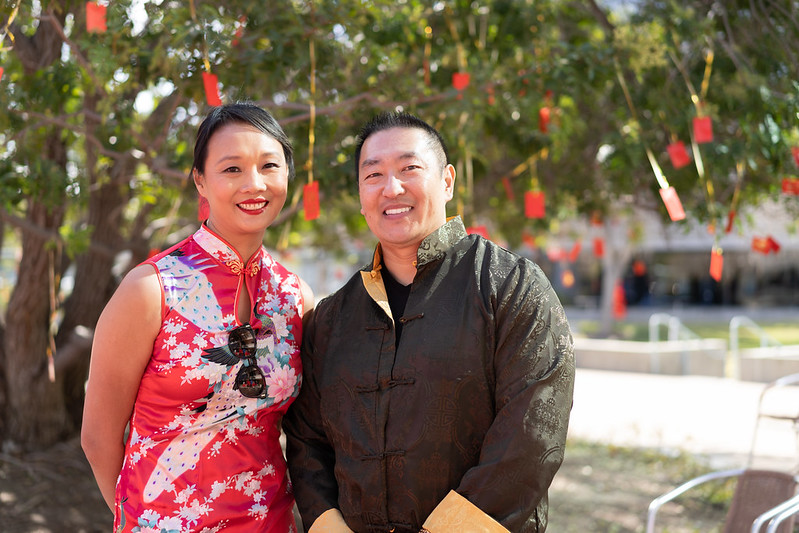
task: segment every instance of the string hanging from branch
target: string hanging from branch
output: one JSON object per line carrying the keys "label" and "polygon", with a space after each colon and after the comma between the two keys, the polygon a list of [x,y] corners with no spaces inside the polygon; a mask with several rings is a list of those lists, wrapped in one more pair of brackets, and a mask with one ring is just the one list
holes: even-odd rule
{"label": "string hanging from branch", "polygon": [[[660,188],[660,194],[672,221],[679,221],[686,217],[677,193],[675,189],[670,186],[666,177],[648,145],[645,140],[641,140],[649,162]],[[640,129],[640,122],[638,118],[638,114],[633,102],[625,79],[617,57],[614,54],[614,66],[618,80],[624,94],[626,102],[630,111],[632,120]]]}
{"label": "string hanging from branch", "polygon": [[314,160],[316,105],[315,107],[316,84],[316,63],[314,39],[312,37],[309,41],[310,73],[310,99],[309,106],[310,112],[308,142],[308,158],[306,164],[308,175],[308,181],[303,190],[303,205],[304,215],[306,220],[314,220],[319,217],[320,212],[319,199],[319,186],[318,182],[314,181]]}

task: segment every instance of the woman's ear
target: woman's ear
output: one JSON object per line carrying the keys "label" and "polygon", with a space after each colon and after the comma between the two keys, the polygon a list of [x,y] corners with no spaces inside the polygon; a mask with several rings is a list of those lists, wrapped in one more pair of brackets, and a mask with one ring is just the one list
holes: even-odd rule
{"label": "woman's ear", "polygon": [[196,189],[197,187],[198,193],[202,196],[204,196],[204,180],[202,174],[198,171],[196,167],[192,169],[192,176]]}

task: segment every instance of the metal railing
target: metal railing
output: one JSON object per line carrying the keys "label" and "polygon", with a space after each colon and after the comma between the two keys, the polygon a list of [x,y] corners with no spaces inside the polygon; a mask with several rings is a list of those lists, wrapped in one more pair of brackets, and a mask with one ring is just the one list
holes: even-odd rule
{"label": "metal railing", "polygon": [[729,331],[729,346],[730,362],[732,376],[736,379],[740,379],[741,373],[740,364],[741,356],[740,351],[739,332],[743,327],[755,333],[759,336],[761,349],[771,346],[779,347],[783,344],[772,337],[762,328],[756,323],[748,317],[740,315],[734,317],[730,320]]}
{"label": "metal railing", "polygon": [[[651,347],[650,358],[651,356],[651,368],[653,372],[660,373],[660,357],[658,345],[660,341],[660,328],[663,324],[668,326],[667,340],[671,341],[684,340],[692,340],[701,339],[701,337],[684,325],[679,317],[665,313],[655,313],[650,316],[648,323],[649,331],[649,340]],[[688,372],[689,362],[689,357],[687,352],[683,352],[682,357],[682,366],[684,374]]]}

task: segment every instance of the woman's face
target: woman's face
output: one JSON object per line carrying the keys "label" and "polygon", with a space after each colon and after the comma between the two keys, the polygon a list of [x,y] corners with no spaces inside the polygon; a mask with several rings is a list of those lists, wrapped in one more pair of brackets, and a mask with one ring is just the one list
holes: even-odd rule
{"label": "woman's face", "polygon": [[210,213],[207,223],[209,228],[244,254],[245,250],[239,247],[239,243],[246,248],[256,240],[260,246],[265,229],[276,219],[286,200],[288,181],[288,169],[282,145],[271,136],[246,123],[231,123],[217,129],[209,139],[204,171],[201,175],[196,169],[194,177],[198,192],[208,201]]}

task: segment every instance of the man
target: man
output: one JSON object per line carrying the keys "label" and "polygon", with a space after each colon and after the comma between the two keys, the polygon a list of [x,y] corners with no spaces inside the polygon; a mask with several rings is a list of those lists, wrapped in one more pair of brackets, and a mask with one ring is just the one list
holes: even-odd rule
{"label": "man", "polygon": [[304,383],[299,397],[285,419],[290,473],[303,522],[310,532],[419,532],[423,525],[428,531],[501,531],[542,532],[547,524],[547,490],[563,459],[574,381],[573,344],[565,313],[548,280],[536,265],[478,236],[467,236],[461,218],[446,219],[446,203],[452,198],[455,172],[438,131],[413,115],[390,113],[377,116],[361,131],[355,155],[362,215],[379,242],[372,262],[335,293],[320,302],[305,327],[302,346]]}

